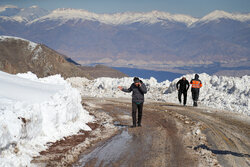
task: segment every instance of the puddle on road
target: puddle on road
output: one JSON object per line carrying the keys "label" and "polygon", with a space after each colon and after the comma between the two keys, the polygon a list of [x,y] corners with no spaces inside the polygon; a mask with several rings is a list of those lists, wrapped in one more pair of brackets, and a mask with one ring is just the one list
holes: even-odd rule
{"label": "puddle on road", "polygon": [[114,126],[118,127],[120,129],[131,127],[129,125],[125,124],[120,124],[122,123],[118,121],[114,121]]}
{"label": "puddle on road", "polygon": [[116,114],[125,115],[126,115],[130,116],[131,114],[130,109],[129,111],[125,109],[118,108],[114,108],[114,109],[109,112]]}
{"label": "puddle on road", "polygon": [[[93,165],[97,167],[100,166],[105,166],[117,161],[123,156],[122,154],[126,153],[129,149],[130,142],[132,141],[132,136],[130,135],[129,134],[127,130],[123,130],[122,133],[115,136],[105,143],[105,144],[98,147],[91,152],[85,155],[80,156],[79,161],[74,165],[72,166],[76,167],[80,167],[84,166],[89,162],[95,161],[95,165]],[[126,156],[128,155],[123,155]]]}

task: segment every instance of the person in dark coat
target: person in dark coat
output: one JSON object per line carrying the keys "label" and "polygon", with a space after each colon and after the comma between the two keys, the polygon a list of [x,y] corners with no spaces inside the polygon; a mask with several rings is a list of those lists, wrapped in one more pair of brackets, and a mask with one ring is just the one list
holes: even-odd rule
{"label": "person in dark coat", "polygon": [[197,102],[199,97],[199,91],[202,86],[202,83],[199,79],[199,75],[197,74],[195,74],[195,78],[191,80],[190,84],[192,84],[191,93],[192,91],[193,106],[198,106]]}
{"label": "person in dark coat", "polygon": [[187,81],[185,77],[181,77],[183,78],[179,80],[176,85],[178,92],[178,98],[181,105],[182,100],[181,97],[183,93],[184,99],[183,103],[184,107],[186,105],[187,97],[187,92],[189,88],[189,86],[190,86],[188,81]]}
{"label": "person in dark coat", "polygon": [[134,77],[133,81],[134,81],[128,89],[126,89],[120,86],[117,87],[124,92],[130,93],[128,92],[133,92],[132,95],[132,114],[133,126],[131,127],[136,127],[136,113],[138,109],[138,126],[141,126],[142,115],[144,99],[144,94],[148,93],[147,92],[147,89],[145,85],[138,77]]}

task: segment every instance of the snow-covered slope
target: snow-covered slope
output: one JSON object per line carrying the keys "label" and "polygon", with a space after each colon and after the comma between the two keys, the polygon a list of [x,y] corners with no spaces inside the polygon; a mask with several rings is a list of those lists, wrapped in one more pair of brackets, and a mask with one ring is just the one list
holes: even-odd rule
{"label": "snow-covered slope", "polygon": [[11,36],[0,36],[0,43],[2,41],[15,40],[19,40],[24,41],[28,43],[28,49],[32,51],[35,49],[38,44],[28,40],[22,38]]}
{"label": "snow-covered slope", "polygon": [[44,9],[40,8],[37,6],[32,6],[28,8],[18,8],[17,6],[7,5],[5,6],[0,6],[0,18],[4,18],[6,20],[21,22],[26,22],[26,23],[33,20],[41,17],[50,13],[50,12]]}
{"label": "snow-covered slope", "polygon": [[67,9],[61,8],[63,9],[58,9],[53,11],[49,14],[41,18],[36,19],[34,22],[38,21],[41,22],[48,19],[65,21],[65,22],[72,19],[81,19],[82,21],[89,20],[94,21],[98,21],[102,23],[114,25],[125,24],[130,24],[136,22],[141,22],[148,23],[152,24],[164,21],[165,20],[176,22],[181,22],[186,24],[189,25],[196,21],[197,21],[197,19],[187,15],[182,15],[180,14],[176,15],[172,15],[166,12],[152,11],[153,12],[143,13],[136,13],[130,12],[111,14],[98,14],[89,12],[85,10],[77,9]]}
{"label": "snow-covered slope", "polygon": [[2,72],[0,72],[0,122],[0,166],[30,166],[30,162],[34,156],[37,156],[39,152],[46,148],[45,144],[48,142],[53,142],[63,137],[77,133],[80,129],[87,130],[91,130],[86,124],[94,119],[83,109],[81,103],[81,97],[78,91],[70,86],[60,75],[57,75],[39,79],[32,73],[12,75]]}
{"label": "snow-covered slope", "polygon": [[28,8],[19,8],[15,6],[8,5],[6,6],[0,6],[0,16],[5,19],[8,19],[8,17],[2,17],[5,16],[10,16],[9,19],[15,20],[19,22],[26,22],[30,24],[38,22],[42,22],[46,20],[58,20],[62,22],[66,22],[69,20],[96,21],[107,24],[114,25],[129,24],[137,22],[148,23],[146,24],[151,24],[168,21],[182,23],[190,26],[196,23],[203,22],[207,22],[211,21],[225,18],[226,19],[236,20],[242,22],[250,20],[250,14],[229,13],[222,11],[217,10],[212,12],[201,18],[196,18],[188,15],[180,14],[172,14],[165,12],[156,11],[148,12],[130,12],[110,14],[99,14],[80,9],[62,8],[56,9],[52,11],[47,11],[37,6],[32,6]]}
{"label": "snow-covered slope", "polygon": [[245,21],[249,21],[250,19],[250,13],[246,14],[234,13],[229,13],[224,11],[216,10],[208,14],[200,19],[199,18],[199,22],[207,22],[220,19],[228,19],[235,20],[243,22]]}
{"label": "snow-covered slope", "polygon": [[50,12],[44,9],[40,8],[37,6],[32,6],[28,8],[22,8],[20,12],[19,11],[18,16],[20,16],[24,20],[28,22],[41,17],[46,15],[50,13]]}
{"label": "snow-covered slope", "polygon": [[141,22],[151,24],[153,24],[166,21],[183,23],[189,26],[196,23],[201,22],[207,22],[224,18],[234,20],[245,22],[250,20],[250,14],[226,13],[228,12],[220,11],[216,10],[203,17],[199,19],[188,15],[178,14],[171,14],[166,12],[154,11],[145,13],[141,12],[140,13],[130,12],[111,14],[98,14],[86,11],[87,10],[76,9],[62,8],[58,9],[52,11],[51,13],[47,15],[37,19],[29,23],[30,24],[37,22],[42,22],[46,20],[59,20],[65,22],[69,20],[76,19],[80,19],[83,21],[88,20],[93,21],[97,21],[102,23],[114,25],[129,24],[137,22]]}
{"label": "snow-covered slope", "polygon": [[[233,112],[243,113],[250,116],[250,76],[244,76],[240,78],[236,77],[224,77],[210,76],[204,73],[200,74],[200,78],[203,83],[203,86],[200,91],[199,105],[204,107],[207,106],[223,110],[229,110]],[[128,88],[133,81],[133,78],[112,79],[110,78],[100,78],[93,80],[88,80],[84,78],[69,78],[68,80],[72,85],[74,87],[78,88],[81,92],[82,96],[101,97],[125,97],[129,98],[132,95],[120,91],[120,90],[116,87],[120,85]],[[177,97],[176,83],[180,78],[175,79],[173,82],[166,81],[159,83],[153,78],[150,79],[143,79],[149,91],[145,96],[147,100],[148,99],[159,101],[164,101],[168,102],[179,103]],[[188,99],[187,104],[192,105],[191,93],[189,89],[188,94]],[[195,75],[186,75],[186,78],[190,81]]]}

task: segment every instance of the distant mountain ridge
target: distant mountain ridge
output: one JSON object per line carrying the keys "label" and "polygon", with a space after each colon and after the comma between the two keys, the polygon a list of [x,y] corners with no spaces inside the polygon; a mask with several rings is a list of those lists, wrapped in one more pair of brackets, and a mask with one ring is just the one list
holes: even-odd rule
{"label": "distant mountain ridge", "polygon": [[15,6],[8,5],[6,6],[0,6],[0,16],[5,17],[5,19],[7,19],[6,17],[8,17],[16,21],[23,22],[27,22],[32,21],[36,19],[46,15],[50,13],[50,12],[44,9],[40,8],[37,6],[32,6],[28,8],[19,8]]}
{"label": "distant mountain ridge", "polygon": [[89,64],[93,63],[104,64],[111,66],[132,67],[150,69],[165,70],[177,72],[195,72],[183,70],[185,66],[210,66],[214,64],[227,67],[229,66],[238,67],[242,65],[245,67],[250,66],[250,14],[230,13],[223,11],[214,11],[201,18],[195,18],[191,16],[179,14],[172,14],[165,12],[155,11],[144,13],[127,12],[123,13],[107,14],[98,14],[78,9],[58,9],[51,11],[46,11],[36,6],[23,9],[13,7],[0,7],[0,35],[6,35],[17,36],[47,45],[59,52],[70,57],[81,64]]}
{"label": "distant mountain ridge", "polygon": [[[229,13],[224,11],[216,10],[212,12],[201,18],[196,18],[188,15],[180,14],[171,14],[167,12],[156,11],[148,12],[129,12],[110,14],[98,14],[90,12],[85,10],[79,9],[65,8],[61,8],[50,11],[40,8],[37,6],[32,6],[28,8],[19,8],[15,6],[8,5],[0,7],[0,16],[8,16],[14,19],[19,17],[18,21],[30,22],[27,24],[31,24],[35,22],[43,21],[47,19],[57,19],[66,20],[78,19],[96,21],[107,24],[112,24],[116,25],[125,24],[129,24],[139,22],[149,23],[152,24],[166,20],[177,22],[184,23],[189,26],[196,24],[200,22],[207,22],[220,19],[228,19],[245,22],[246,21],[250,21],[250,13],[246,14],[234,13]],[[30,19],[26,18],[31,16],[35,16]]]}

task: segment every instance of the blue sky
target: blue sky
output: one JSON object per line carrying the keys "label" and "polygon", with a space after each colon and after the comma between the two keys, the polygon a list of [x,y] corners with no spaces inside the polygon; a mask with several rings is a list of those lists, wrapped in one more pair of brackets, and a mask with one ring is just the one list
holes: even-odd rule
{"label": "blue sky", "polygon": [[178,13],[183,14],[187,14],[196,17],[201,17],[215,10],[223,10],[229,12],[250,13],[250,0],[0,0],[0,5],[5,5],[10,4],[15,5],[21,7],[28,7],[34,5],[50,10],[58,8],[72,8],[83,9],[87,10],[91,12],[100,13],[113,13],[130,11],[133,12],[148,12],[154,10],[165,11],[174,14]]}

